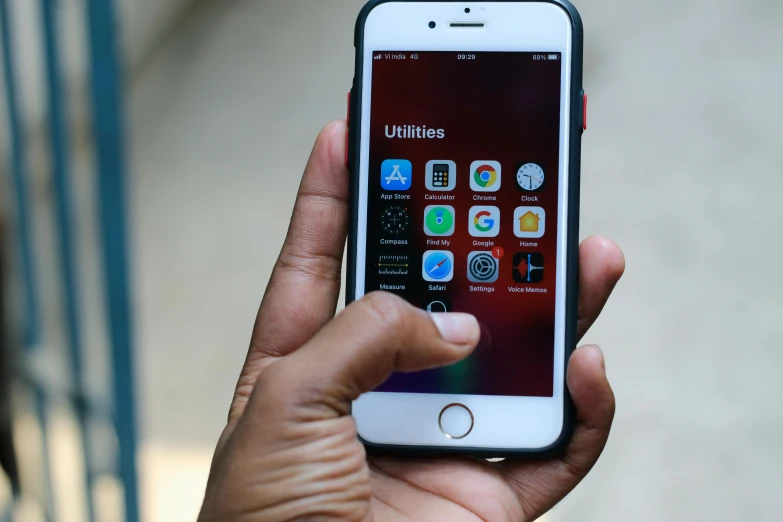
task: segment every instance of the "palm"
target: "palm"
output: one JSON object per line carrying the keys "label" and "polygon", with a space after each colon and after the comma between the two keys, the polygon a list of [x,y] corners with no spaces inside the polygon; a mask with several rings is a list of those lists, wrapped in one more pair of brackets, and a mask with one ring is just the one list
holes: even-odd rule
{"label": "palm", "polygon": [[369,461],[373,494],[372,503],[373,515],[377,521],[419,520],[480,521],[484,520],[517,522],[526,520],[522,507],[514,491],[502,472],[502,465],[477,460],[466,457],[459,458],[417,459],[371,457]]}
{"label": "palm", "polygon": [[599,457],[608,436],[614,411],[614,399],[602,368],[593,357],[600,354],[596,347],[584,347],[575,351],[569,363],[567,382],[577,408],[577,423],[570,443],[562,454],[546,460],[529,460],[507,459],[499,463],[468,457],[448,457],[424,459],[369,456],[368,461],[373,500],[372,509],[378,520],[425,520],[473,521],[480,520],[528,522],[536,519],[554,506],[584,478]]}

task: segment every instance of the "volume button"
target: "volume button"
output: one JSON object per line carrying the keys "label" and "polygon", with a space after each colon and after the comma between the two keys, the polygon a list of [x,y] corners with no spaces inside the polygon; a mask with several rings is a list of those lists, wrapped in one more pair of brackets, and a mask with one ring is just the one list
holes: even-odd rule
{"label": "volume button", "polygon": [[346,124],[345,145],[345,166],[349,168],[349,162],[350,156],[349,152],[350,142],[350,131],[351,109],[351,94],[353,89],[348,92],[347,99],[347,115],[346,119],[347,125]]}
{"label": "volume button", "polygon": [[588,98],[586,93],[582,89],[581,93],[582,113],[582,119],[581,126],[583,132],[587,130],[587,106]]}

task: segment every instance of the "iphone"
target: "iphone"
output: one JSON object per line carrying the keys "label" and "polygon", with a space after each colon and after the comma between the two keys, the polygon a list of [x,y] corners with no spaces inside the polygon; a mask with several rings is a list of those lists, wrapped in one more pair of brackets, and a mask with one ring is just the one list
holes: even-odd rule
{"label": "iphone", "polygon": [[376,290],[389,291],[430,312],[460,311],[476,315],[483,333],[478,348],[468,359],[449,367],[409,374],[395,374],[377,390],[356,400],[352,409],[362,441],[372,450],[418,453],[464,453],[487,456],[554,453],[569,441],[574,414],[565,383],[566,362],[575,346],[577,287],[580,140],[586,125],[586,98],[582,89],[582,25],[577,11],[566,1],[423,1],[371,0],[360,14],[355,33],[356,71],[350,98],[348,162],[352,178],[352,220],[348,256],[348,302]]}

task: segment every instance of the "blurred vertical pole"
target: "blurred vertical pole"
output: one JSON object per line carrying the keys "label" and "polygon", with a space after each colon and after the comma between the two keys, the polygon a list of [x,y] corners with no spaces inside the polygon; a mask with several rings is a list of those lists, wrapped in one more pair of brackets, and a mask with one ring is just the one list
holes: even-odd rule
{"label": "blurred vertical pole", "polygon": [[139,522],[136,456],[135,410],[132,347],[132,329],[126,221],[125,171],[122,86],[114,0],[87,0],[87,6],[93,121],[98,174],[98,191],[106,298],[113,358],[112,363],[114,394],[114,414],[119,443],[119,466],[125,493],[125,522]]}
{"label": "blurred vertical pole", "polygon": [[12,48],[13,40],[10,27],[11,23],[7,0],[0,0],[0,36],[2,43],[3,62],[8,116],[11,144],[12,175],[17,207],[17,232],[20,245],[24,289],[25,325],[23,334],[25,347],[33,347],[38,343],[39,324],[36,281],[34,276],[32,232],[30,228],[29,199],[27,183],[27,166],[25,156],[25,139],[19,112],[19,100],[16,89],[15,66]]}
{"label": "blurred vertical pole", "polygon": [[89,522],[95,522],[95,511],[93,499],[93,474],[94,470],[90,440],[88,404],[84,386],[79,288],[74,249],[76,242],[73,223],[73,213],[68,132],[67,103],[67,94],[62,81],[59,50],[59,27],[56,15],[56,3],[60,0],[41,0],[41,7],[45,72],[47,85],[48,117],[52,163],[52,179],[54,187],[57,239],[59,248],[63,303],[68,347],[71,365],[71,377],[75,411],[79,422],[85,472],[87,513]]}
{"label": "blurred vertical pole", "polygon": [[[33,247],[33,239],[30,222],[29,194],[27,184],[27,174],[25,134],[20,115],[20,102],[16,89],[15,67],[10,15],[7,0],[0,0],[0,40],[2,51],[11,151],[13,187],[15,192],[17,232],[21,257],[25,313],[24,317],[23,344],[27,350],[33,350],[39,343],[39,321]],[[44,468],[44,514],[47,521],[53,520],[53,498],[48,455],[48,436],[45,393],[38,383],[33,383],[33,390],[35,409],[42,435],[41,456]]]}
{"label": "blurred vertical pole", "polygon": [[40,383],[32,383],[35,402],[35,410],[41,431],[42,435],[41,460],[43,469],[44,491],[45,498],[42,500],[43,505],[44,517],[47,522],[54,520],[54,497],[51,476],[51,468],[48,449],[48,429],[46,400],[45,393]]}

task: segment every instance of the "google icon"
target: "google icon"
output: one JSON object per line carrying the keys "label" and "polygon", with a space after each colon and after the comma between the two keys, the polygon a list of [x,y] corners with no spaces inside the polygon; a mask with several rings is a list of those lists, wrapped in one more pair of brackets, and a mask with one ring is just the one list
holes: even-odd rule
{"label": "google icon", "polygon": [[494,192],[499,190],[501,183],[501,166],[499,162],[487,160],[481,160],[472,162],[470,172],[471,172],[470,183],[472,190],[480,192]]}
{"label": "google icon", "polygon": [[469,214],[470,219],[469,226],[469,231],[472,236],[477,237],[495,237],[499,234],[500,222],[500,212],[498,207],[492,206],[475,206],[470,209]]}
{"label": "google icon", "polygon": [[491,213],[487,211],[480,211],[474,218],[474,225],[476,229],[482,232],[486,232],[492,229],[495,221],[491,217]]}

